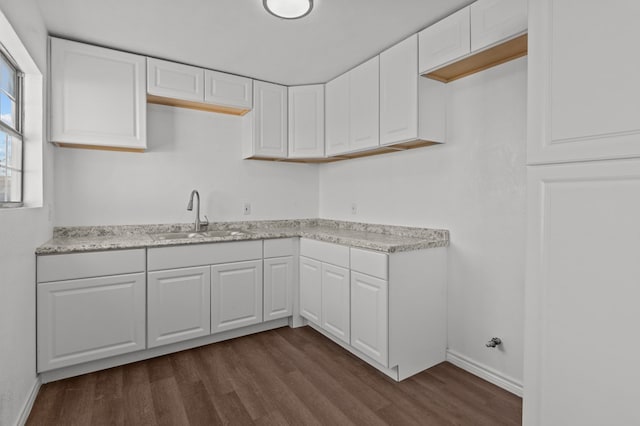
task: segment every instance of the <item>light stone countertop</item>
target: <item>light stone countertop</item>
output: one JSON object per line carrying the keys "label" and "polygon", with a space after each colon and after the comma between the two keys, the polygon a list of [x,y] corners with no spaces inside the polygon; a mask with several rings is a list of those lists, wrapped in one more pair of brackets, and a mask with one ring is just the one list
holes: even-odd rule
{"label": "light stone countertop", "polygon": [[246,233],[239,235],[216,237],[205,237],[163,240],[157,238],[153,234],[173,232],[190,232],[193,228],[193,224],[134,225],[74,227],[55,227],[53,238],[49,241],[36,249],[36,255],[42,255],[169,246],[248,240],[300,237],[389,253],[449,246],[449,231],[445,230],[361,223],[320,219],[289,220],[229,222],[219,222],[210,224],[207,230],[239,230]]}

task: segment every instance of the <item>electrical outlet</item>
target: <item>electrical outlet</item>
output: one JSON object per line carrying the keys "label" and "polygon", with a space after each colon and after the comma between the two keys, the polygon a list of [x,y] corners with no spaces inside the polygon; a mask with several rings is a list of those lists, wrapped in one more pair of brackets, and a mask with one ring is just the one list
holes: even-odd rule
{"label": "electrical outlet", "polygon": [[352,215],[356,215],[357,213],[357,205],[356,203],[352,203],[351,208],[351,213]]}
{"label": "electrical outlet", "polygon": [[244,215],[250,215],[251,213],[251,204],[249,203],[244,203],[244,206],[243,211]]}

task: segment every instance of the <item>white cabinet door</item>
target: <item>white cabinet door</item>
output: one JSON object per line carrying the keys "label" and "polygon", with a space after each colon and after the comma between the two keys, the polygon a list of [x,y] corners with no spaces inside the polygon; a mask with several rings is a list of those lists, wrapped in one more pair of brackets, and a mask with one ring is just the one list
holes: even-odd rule
{"label": "white cabinet door", "polygon": [[471,41],[471,51],[473,52],[490,46],[504,40],[526,32],[528,23],[527,20],[527,0],[478,0],[470,5]]}
{"label": "white cabinet door", "polygon": [[275,158],[286,158],[288,153],[287,144],[288,135],[287,116],[287,87],[259,81],[254,81],[254,100],[255,104],[253,112],[253,134],[254,152],[256,156]]}
{"label": "white cabinet door", "polygon": [[312,85],[306,86],[289,87],[288,91],[288,106],[289,116],[288,118],[289,158],[319,158],[324,157],[325,126],[324,109],[324,85]]}
{"label": "white cabinet door", "polygon": [[210,266],[162,271],[149,272],[147,288],[148,347],[154,347],[208,335],[210,334]]}
{"label": "white cabinet door", "polygon": [[321,283],[322,277],[321,263],[315,260],[309,259],[301,256],[299,260],[300,264],[300,286],[299,290],[300,294],[300,315],[319,326],[321,326],[322,292],[322,287]]}
{"label": "white cabinet door", "polygon": [[633,0],[617,0],[608,2],[588,1],[584,2],[552,0],[530,1],[529,43],[536,48],[529,51],[528,132],[527,160],[529,164],[636,157],[640,154],[640,56],[635,54],[640,36],[640,2]]}
{"label": "white cabinet door", "polygon": [[530,167],[528,171],[528,216],[526,297],[524,425],[640,425],[640,412],[637,407],[640,370],[637,365],[640,342],[638,338],[640,287],[640,265],[639,258],[640,236],[640,160],[608,161]]}
{"label": "white cabinet door", "polygon": [[146,149],[146,58],[142,56],[55,38],[51,38],[50,64],[51,68],[51,141],[59,143],[100,146],[115,148]]}
{"label": "white cabinet door", "polygon": [[205,84],[204,101],[208,103],[230,107],[250,110],[253,105],[253,81],[248,78],[205,69]]}
{"label": "white cabinet door", "polygon": [[356,272],[351,272],[351,345],[384,366],[388,365],[388,285],[387,281]]}
{"label": "white cabinet door", "polygon": [[37,285],[37,333],[38,373],[85,362],[145,349],[145,273],[133,274],[43,283]]}
{"label": "white cabinet door", "polygon": [[263,321],[263,287],[262,260],[250,261],[211,266],[211,332],[215,333],[259,323]]}
{"label": "white cabinet door", "polygon": [[264,320],[267,321],[291,316],[293,307],[294,264],[292,256],[264,259]]}
{"label": "white cabinet door", "polygon": [[421,73],[431,70],[461,57],[470,53],[470,14],[469,7],[465,7],[459,11],[430,26],[419,33],[419,69]]}
{"label": "white cabinet door", "polygon": [[152,95],[198,102],[203,102],[204,98],[204,70],[200,68],[152,58],[147,58],[147,92]]}
{"label": "white cabinet door", "polygon": [[349,71],[349,151],[355,151],[375,147],[379,145],[379,57],[377,56]]}
{"label": "white cabinet door", "polygon": [[418,77],[418,35],[414,35],[380,54],[380,145],[413,140],[418,137]]}
{"label": "white cabinet door", "polygon": [[346,343],[350,343],[350,295],[349,270],[347,269],[327,264],[322,264],[321,268],[322,274],[322,317],[322,328]]}
{"label": "white cabinet door", "polygon": [[349,149],[349,74],[346,73],[327,83],[325,88],[326,98],[326,155],[334,155],[347,152]]}

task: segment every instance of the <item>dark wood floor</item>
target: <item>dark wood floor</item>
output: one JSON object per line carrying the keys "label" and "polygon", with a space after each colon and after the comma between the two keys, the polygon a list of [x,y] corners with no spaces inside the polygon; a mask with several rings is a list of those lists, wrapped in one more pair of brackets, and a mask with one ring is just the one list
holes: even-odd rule
{"label": "dark wood floor", "polygon": [[28,425],[213,425],[221,424],[250,425],[519,425],[521,417],[521,399],[448,363],[443,363],[400,383],[396,383],[308,327],[293,329],[287,327],[48,384],[42,386],[28,421]]}

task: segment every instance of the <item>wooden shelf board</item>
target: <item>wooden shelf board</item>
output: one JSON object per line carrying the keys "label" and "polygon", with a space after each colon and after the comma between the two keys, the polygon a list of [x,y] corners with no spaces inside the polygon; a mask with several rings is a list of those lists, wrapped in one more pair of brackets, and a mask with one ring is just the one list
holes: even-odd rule
{"label": "wooden shelf board", "polygon": [[176,107],[192,109],[210,112],[220,113],[239,116],[242,116],[251,110],[239,108],[216,105],[170,98],[162,97],[154,95],[147,95],[147,102],[149,103]]}
{"label": "wooden shelf board", "polygon": [[144,153],[146,149],[138,148],[132,148],[116,147],[93,145],[82,144],[68,143],[62,143],[54,142],[54,145],[63,148],[87,149],[92,150],[112,151],[125,152]]}
{"label": "wooden shelf board", "polygon": [[248,158],[246,159],[255,160],[281,162],[298,163],[317,164],[334,162],[338,161],[365,157],[419,148],[439,144],[436,142],[420,140],[415,140],[376,148],[369,150],[351,153],[340,154],[336,156],[320,158],[276,158],[254,157]]}
{"label": "wooden shelf board", "polygon": [[527,55],[528,49],[528,40],[527,33],[500,44],[466,57],[436,70],[430,71],[422,76],[446,83],[448,83],[456,80],[501,64],[521,57]]}

